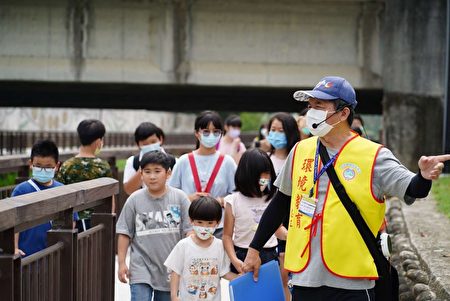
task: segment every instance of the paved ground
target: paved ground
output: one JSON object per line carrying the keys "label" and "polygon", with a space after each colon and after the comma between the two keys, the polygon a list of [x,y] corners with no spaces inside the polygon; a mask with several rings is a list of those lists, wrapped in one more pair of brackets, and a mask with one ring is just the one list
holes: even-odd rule
{"label": "paved ground", "polygon": [[430,286],[436,286],[435,289],[440,290],[443,295],[440,296],[438,291],[438,297],[447,299],[446,294],[450,294],[450,222],[448,218],[436,210],[436,201],[430,196],[425,199],[416,201],[413,205],[409,206],[403,204],[402,209],[407,226],[409,235],[412,243],[420,255],[421,259],[435,277]]}

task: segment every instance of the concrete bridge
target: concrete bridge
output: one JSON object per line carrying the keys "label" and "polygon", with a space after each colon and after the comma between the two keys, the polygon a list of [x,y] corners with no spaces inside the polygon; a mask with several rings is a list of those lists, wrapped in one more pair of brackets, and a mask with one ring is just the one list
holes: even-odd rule
{"label": "concrete bridge", "polygon": [[331,74],[346,77],[356,88],[359,100],[358,113],[383,113],[386,144],[410,167],[415,167],[418,155],[442,152],[445,144],[449,152],[450,143],[445,142],[444,112],[448,110],[444,102],[446,1],[400,0],[339,0],[317,1],[281,0],[221,0],[166,0],[77,0],[59,1],[3,0],[0,5],[0,106],[98,107],[105,108],[142,108],[154,110],[189,111],[204,109],[256,111],[299,111],[302,107],[290,98],[295,89],[312,87],[322,76]]}

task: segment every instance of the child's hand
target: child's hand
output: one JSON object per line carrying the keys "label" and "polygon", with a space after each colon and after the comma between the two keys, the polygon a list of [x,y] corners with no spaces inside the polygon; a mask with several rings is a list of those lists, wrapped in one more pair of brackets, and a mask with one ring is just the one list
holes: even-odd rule
{"label": "child's hand", "polygon": [[129,270],[126,264],[119,264],[118,273],[118,277],[121,282],[126,283],[128,278],[129,280],[130,274]]}
{"label": "child's hand", "polygon": [[239,274],[242,274],[244,272],[242,266],[243,266],[243,262],[241,260],[237,259],[232,261],[233,266],[235,267]]}
{"label": "child's hand", "polygon": [[15,252],[14,255],[16,255],[25,256],[26,254],[20,249],[19,248],[15,248]]}
{"label": "child's hand", "polygon": [[182,300],[178,297],[171,297],[171,301],[179,301]]}

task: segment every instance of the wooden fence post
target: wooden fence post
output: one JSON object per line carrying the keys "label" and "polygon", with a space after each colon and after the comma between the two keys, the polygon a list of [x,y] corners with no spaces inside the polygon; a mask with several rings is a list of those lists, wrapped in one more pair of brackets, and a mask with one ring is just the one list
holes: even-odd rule
{"label": "wooden fence post", "polygon": [[7,301],[21,300],[22,287],[21,286],[21,260],[20,256],[14,254],[15,249],[14,244],[14,228],[12,228],[7,230],[0,233],[0,246],[4,252],[0,257],[0,290],[2,298],[0,299]]}
{"label": "wooden fence post", "polygon": [[60,296],[59,300],[72,301],[77,300],[77,295],[75,282],[77,278],[77,250],[78,248],[77,229],[61,229],[53,230],[48,231],[47,236],[48,245],[54,244],[60,241],[64,243],[64,247],[61,252],[60,271],[59,279],[60,283]]}
{"label": "wooden fence post", "polygon": [[[101,224],[105,225],[104,232],[102,236],[102,246],[105,251],[102,257],[102,269],[103,273],[102,282],[102,300],[109,301],[114,300],[115,276],[115,229],[116,215],[111,213],[97,213],[97,209],[92,215],[92,225],[95,226]],[[111,198],[108,198],[108,204],[112,203],[110,202]],[[109,206],[104,206],[107,208],[112,208]]]}

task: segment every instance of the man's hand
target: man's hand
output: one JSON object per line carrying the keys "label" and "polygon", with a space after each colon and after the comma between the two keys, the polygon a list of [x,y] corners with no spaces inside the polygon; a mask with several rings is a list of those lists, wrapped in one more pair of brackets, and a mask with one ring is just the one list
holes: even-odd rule
{"label": "man's hand", "polygon": [[418,163],[422,177],[428,180],[434,180],[438,178],[439,178],[440,174],[441,174],[444,167],[444,163],[443,162],[450,160],[450,154],[445,154],[447,155],[429,156],[423,156],[420,158]]}
{"label": "man's hand", "polygon": [[248,252],[243,265],[243,270],[244,272],[248,272],[253,271],[254,275],[253,276],[254,282],[258,281],[259,271],[259,269],[261,265],[261,260],[259,256],[259,252],[256,250],[250,247],[248,250]]}

